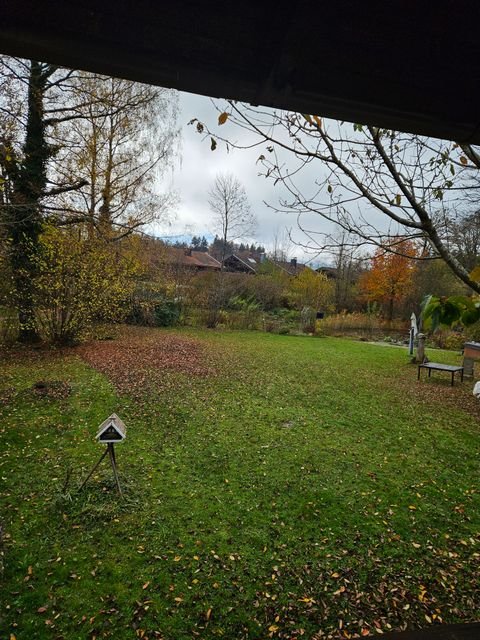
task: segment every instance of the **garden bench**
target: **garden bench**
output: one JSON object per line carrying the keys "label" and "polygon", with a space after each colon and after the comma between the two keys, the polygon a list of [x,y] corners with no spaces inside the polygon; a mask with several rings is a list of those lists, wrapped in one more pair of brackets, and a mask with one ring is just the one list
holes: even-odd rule
{"label": "garden bench", "polygon": [[456,372],[460,372],[461,378],[462,383],[463,379],[464,370],[463,366],[457,366],[438,363],[432,362],[427,363],[419,364],[418,367],[418,373],[417,380],[420,380],[420,372],[422,368],[428,369],[428,377],[432,376],[431,375],[431,371],[434,370],[445,371],[451,373],[451,387],[454,383],[454,376]]}

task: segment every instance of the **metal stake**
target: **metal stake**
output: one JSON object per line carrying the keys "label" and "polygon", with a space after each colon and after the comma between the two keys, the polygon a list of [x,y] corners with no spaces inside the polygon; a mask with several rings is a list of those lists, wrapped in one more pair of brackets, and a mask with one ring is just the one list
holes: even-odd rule
{"label": "metal stake", "polygon": [[110,459],[117,489],[120,495],[123,495],[119,481],[116,466],[116,461],[114,447],[113,443],[108,443],[107,447],[100,458],[90,472],[78,490],[81,491],[88,481],[96,471],[102,461],[108,454]]}
{"label": "metal stake", "polygon": [[107,448],[109,455],[117,487],[119,494],[122,495],[122,492],[117,473],[116,466],[116,461],[114,448],[114,444],[112,443],[108,443]]}

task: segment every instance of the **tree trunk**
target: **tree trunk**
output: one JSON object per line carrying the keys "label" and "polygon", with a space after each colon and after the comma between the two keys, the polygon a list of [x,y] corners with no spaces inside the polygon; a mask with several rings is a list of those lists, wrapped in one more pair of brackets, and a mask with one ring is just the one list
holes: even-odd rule
{"label": "tree trunk", "polygon": [[39,239],[42,229],[41,200],[46,190],[47,179],[46,174],[46,165],[52,151],[45,139],[44,104],[44,96],[52,69],[33,60],[30,65],[26,135],[23,150],[23,161],[13,162],[9,169],[9,176],[12,182],[12,192],[7,225],[10,247],[11,265],[14,276],[15,290],[15,303],[17,308],[20,328],[19,341],[27,343],[37,342],[40,338],[36,328],[34,308],[34,283],[37,269],[36,265]]}
{"label": "tree trunk", "polygon": [[394,297],[392,296],[390,296],[389,300],[388,315],[388,319],[390,323],[393,321],[394,301]]}

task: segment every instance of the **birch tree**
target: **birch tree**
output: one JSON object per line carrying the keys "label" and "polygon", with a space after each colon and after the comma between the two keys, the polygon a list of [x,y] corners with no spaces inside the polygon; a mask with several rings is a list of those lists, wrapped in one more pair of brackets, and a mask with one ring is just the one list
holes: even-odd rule
{"label": "birch tree", "polygon": [[256,219],[250,208],[245,189],[234,175],[226,173],[227,174],[218,174],[209,192],[209,204],[214,217],[214,223],[223,243],[221,259],[222,271],[225,258],[226,249],[229,243],[250,236],[256,227]]}
{"label": "birch tree", "polygon": [[169,194],[159,194],[157,178],[174,153],[177,134],[175,127],[176,98],[174,93],[137,84],[64,69],[45,63],[2,57],[0,63],[0,218],[2,228],[2,253],[6,255],[13,279],[13,295],[10,303],[17,309],[20,328],[19,340],[27,342],[39,339],[35,324],[34,291],[39,240],[44,223],[56,225],[80,225],[90,233],[97,229],[107,241],[119,239],[145,224],[165,215],[172,198]]}

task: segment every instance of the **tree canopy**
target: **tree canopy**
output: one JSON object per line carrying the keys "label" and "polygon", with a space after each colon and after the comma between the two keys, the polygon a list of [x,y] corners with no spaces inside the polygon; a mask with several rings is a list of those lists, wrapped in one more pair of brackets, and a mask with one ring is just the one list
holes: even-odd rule
{"label": "tree canopy", "polygon": [[119,239],[145,224],[165,215],[171,202],[170,194],[158,194],[157,174],[176,150],[176,98],[174,92],[62,68],[47,63],[0,57],[0,213],[2,252],[14,282],[9,303],[18,310],[21,340],[30,341],[38,339],[38,318],[35,313],[39,267],[40,239],[45,225],[75,228],[80,235],[87,234],[89,238],[99,235],[106,241]]}
{"label": "tree canopy", "polygon": [[[480,152],[475,147],[358,124],[352,125],[322,119],[317,115],[265,110],[229,101],[226,107],[219,109],[218,127],[202,125],[200,132],[226,141],[236,147],[257,147],[262,150],[257,161],[263,168],[263,174],[283,188],[276,210],[295,212],[300,230],[305,231],[308,246],[319,251],[331,249],[336,243],[334,234],[330,231],[316,231],[309,222],[312,215],[317,216],[347,233],[355,245],[395,248],[391,241],[395,237],[417,241],[423,246],[417,260],[443,259],[456,276],[475,291],[480,293],[480,284],[470,277],[469,266],[451,244],[449,231],[454,210],[463,218],[479,203]],[[235,142],[233,129],[226,123],[231,123],[251,135],[246,142]]]}

